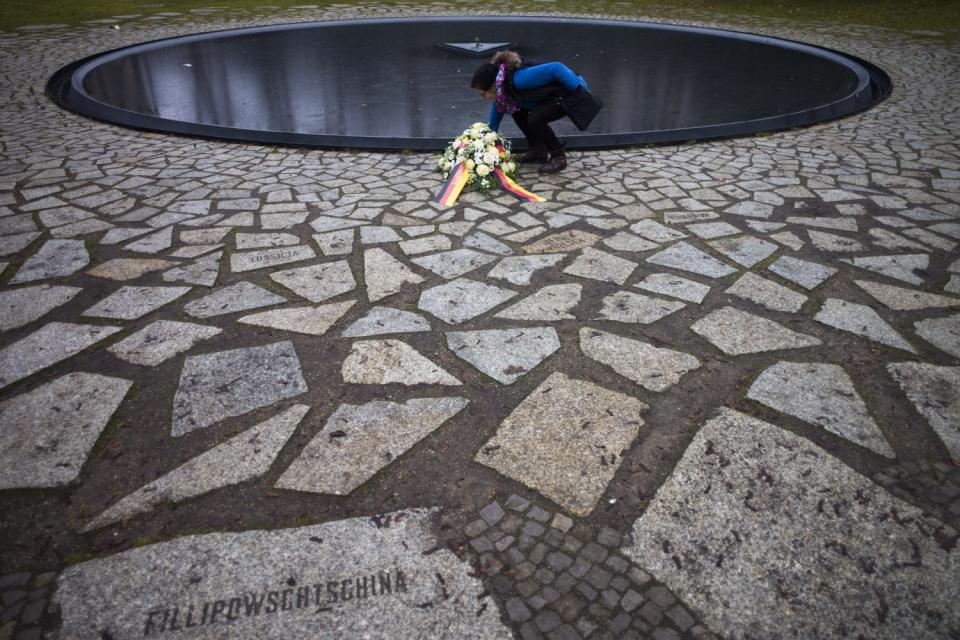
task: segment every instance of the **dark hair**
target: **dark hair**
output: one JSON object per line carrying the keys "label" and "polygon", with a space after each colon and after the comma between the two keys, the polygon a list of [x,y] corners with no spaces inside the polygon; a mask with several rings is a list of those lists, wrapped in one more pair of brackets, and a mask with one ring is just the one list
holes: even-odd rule
{"label": "dark hair", "polygon": [[485,91],[491,88],[494,83],[501,64],[505,64],[511,69],[515,69],[521,65],[521,57],[516,52],[508,50],[496,52],[490,62],[485,63],[476,70],[471,81],[471,88],[478,89]]}
{"label": "dark hair", "polygon": [[492,63],[488,62],[480,66],[474,73],[471,83],[471,88],[486,91],[492,87],[495,81],[498,71],[498,67]]}

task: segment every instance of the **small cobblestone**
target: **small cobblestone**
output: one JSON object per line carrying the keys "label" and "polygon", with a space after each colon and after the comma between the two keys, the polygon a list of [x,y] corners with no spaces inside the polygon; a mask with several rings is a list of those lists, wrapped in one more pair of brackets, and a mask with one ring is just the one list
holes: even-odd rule
{"label": "small cobblestone", "polygon": [[479,519],[472,522],[465,527],[464,530],[465,535],[469,538],[475,538],[484,532],[488,527],[484,521]]}
{"label": "small cobblestone", "polygon": [[527,514],[527,516],[540,523],[545,523],[551,518],[551,514],[538,506],[534,505]]}
{"label": "small cobblestone", "polygon": [[530,611],[523,602],[523,601],[518,598],[509,598],[506,603],[506,607],[507,613],[511,620],[518,622],[523,622],[533,617]]}
{"label": "small cobblestone", "polygon": [[542,632],[547,632],[559,626],[562,622],[558,615],[552,611],[547,611],[537,615],[534,620],[538,629]]}
{"label": "small cobblestone", "polygon": [[564,533],[568,532],[573,526],[573,521],[568,517],[560,513],[556,513],[551,522],[552,527]]}
{"label": "small cobblestone", "polygon": [[681,631],[685,631],[690,628],[695,624],[695,620],[686,609],[679,605],[676,605],[667,611],[667,615]]}
{"label": "small cobblestone", "polygon": [[603,589],[608,586],[612,577],[611,573],[595,565],[586,575],[585,578],[591,585],[598,589]]}
{"label": "small cobblestone", "polygon": [[621,534],[615,530],[609,527],[603,527],[597,537],[597,541],[602,545],[609,547],[618,547],[621,542]]}
{"label": "small cobblestone", "polygon": [[505,513],[500,504],[494,501],[484,507],[480,512],[481,519],[489,526],[495,526],[504,517]]}
{"label": "small cobblestone", "polygon": [[627,591],[620,600],[620,606],[627,612],[633,611],[637,607],[643,602],[643,596],[632,589],[628,589]]}
{"label": "small cobblestone", "polygon": [[507,509],[518,512],[525,512],[530,505],[529,501],[513,493],[507,500],[505,504]]}

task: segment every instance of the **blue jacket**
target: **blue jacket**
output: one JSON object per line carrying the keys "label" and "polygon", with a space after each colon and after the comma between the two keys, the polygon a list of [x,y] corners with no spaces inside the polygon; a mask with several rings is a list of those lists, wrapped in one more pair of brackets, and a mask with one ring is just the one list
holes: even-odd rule
{"label": "blue jacket", "polygon": [[[576,74],[563,64],[558,61],[539,65],[517,69],[513,76],[513,83],[515,88],[520,91],[534,89],[555,82],[562,84],[568,91],[574,91],[581,85],[588,88],[585,80]],[[495,100],[488,117],[488,124],[493,131],[497,132],[504,114],[497,111]],[[535,107],[538,103],[534,101],[521,101],[521,107],[527,109]]]}

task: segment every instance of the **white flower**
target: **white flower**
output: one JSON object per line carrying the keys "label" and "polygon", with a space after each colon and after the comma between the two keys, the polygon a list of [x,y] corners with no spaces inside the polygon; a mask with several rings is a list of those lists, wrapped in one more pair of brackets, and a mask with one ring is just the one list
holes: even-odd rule
{"label": "white flower", "polygon": [[515,162],[511,161],[510,161],[505,164],[505,169],[507,173],[512,173],[516,170],[516,166]]}
{"label": "white flower", "polygon": [[497,140],[498,136],[495,132],[488,132],[484,137],[484,141],[489,144],[493,143]]}
{"label": "white flower", "polygon": [[480,164],[476,166],[476,172],[480,177],[484,177],[488,175],[491,171],[490,167],[485,164]]}
{"label": "white flower", "polygon": [[472,171],[476,165],[476,163],[472,160],[466,160],[466,167],[468,171]]}
{"label": "white flower", "polygon": [[486,164],[491,165],[495,165],[499,159],[499,154],[495,151],[492,152],[488,151],[483,155],[482,161]]}

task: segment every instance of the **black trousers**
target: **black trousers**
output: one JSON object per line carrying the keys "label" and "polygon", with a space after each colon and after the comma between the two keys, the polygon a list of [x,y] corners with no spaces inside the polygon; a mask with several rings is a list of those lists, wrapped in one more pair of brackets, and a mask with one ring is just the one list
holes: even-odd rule
{"label": "black trousers", "polygon": [[563,118],[565,113],[556,99],[548,99],[531,109],[522,109],[512,114],[515,122],[527,139],[530,149],[536,151],[542,150],[554,154],[562,153],[562,145],[550,127],[549,123]]}

